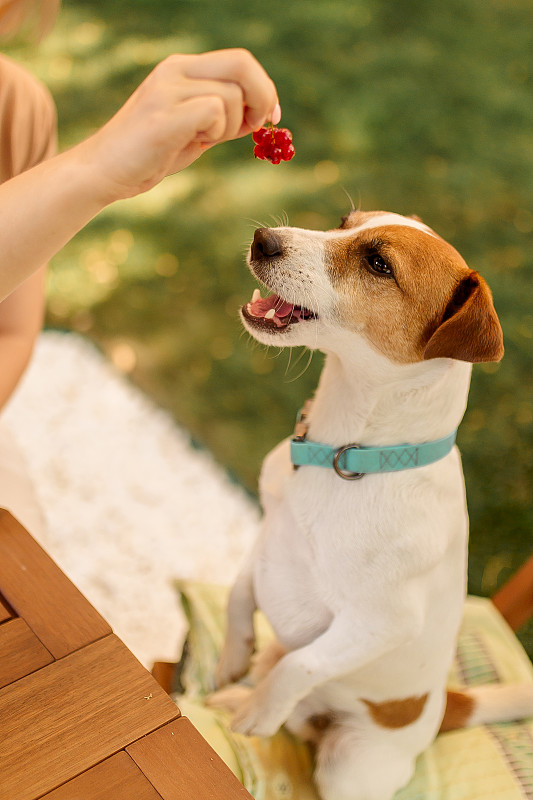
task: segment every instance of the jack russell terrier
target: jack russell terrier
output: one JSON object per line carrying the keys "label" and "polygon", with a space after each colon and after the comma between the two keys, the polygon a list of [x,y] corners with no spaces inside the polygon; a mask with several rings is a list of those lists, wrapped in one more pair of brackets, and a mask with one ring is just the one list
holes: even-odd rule
{"label": "jack russell terrier", "polygon": [[[463,725],[522,718],[533,713],[532,687],[485,687],[447,694],[446,683],[462,616],[466,585],[468,523],[463,476],[454,436],[465,410],[472,362],[499,361],[503,354],[502,332],[486,281],[468,267],[457,251],[420,220],[391,213],[354,211],[344,218],[339,229],[321,232],[288,227],[256,229],[249,259],[250,270],[271,294],[263,299],[258,290],[240,314],[247,330],[261,343],[278,346],[305,346],[327,353],[315,399],[297,427],[294,438],[283,442],[266,457],[259,484],[265,520],[254,551],[232,590],[229,601],[227,636],[217,671],[218,691],[210,701],[235,711],[231,727],[242,733],[270,736],[282,725],[316,745],[315,780],[323,800],[387,800],[412,777],[416,758],[440,731]],[[248,673],[254,645],[253,615],[257,607],[267,616],[278,643],[258,659],[250,674],[255,687],[226,686]]]}

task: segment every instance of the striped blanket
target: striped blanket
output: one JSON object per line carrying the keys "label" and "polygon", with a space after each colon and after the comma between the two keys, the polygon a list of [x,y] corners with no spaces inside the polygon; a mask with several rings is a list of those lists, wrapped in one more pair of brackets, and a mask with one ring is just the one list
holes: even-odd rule
{"label": "striped blanket", "polygon": [[[311,780],[312,760],[308,748],[283,729],[270,739],[242,736],[231,731],[227,713],[203,706],[203,699],[213,688],[214,669],[223,638],[228,588],[196,583],[181,582],[178,587],[190,628],[179,672],[180,691],[174,698],[180,707],[257,800],[319,800]],[[396,794],[397,800],[533,800],[533,720],[479,727],[441,734],[432,745],[418,760],[415,774],[409,785]],[[533,667],[517,639],[489,600],[471,597],[467,601],[455,659],[449,680],[450,689],[485,683],[533,681]],[[264,618],[258,615],[257,626],[259,645],[267,643],[272,634]]]}

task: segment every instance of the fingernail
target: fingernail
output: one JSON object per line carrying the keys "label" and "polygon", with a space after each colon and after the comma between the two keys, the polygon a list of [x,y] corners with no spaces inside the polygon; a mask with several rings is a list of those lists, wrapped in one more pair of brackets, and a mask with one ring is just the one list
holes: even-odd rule
{"label": "fingernail", "polygon": [[281,113],[281,108],[278,102],[275,107],[273,111],[271,116],[271,120],[274,125],[276,125],[280,122],[282,114]]}

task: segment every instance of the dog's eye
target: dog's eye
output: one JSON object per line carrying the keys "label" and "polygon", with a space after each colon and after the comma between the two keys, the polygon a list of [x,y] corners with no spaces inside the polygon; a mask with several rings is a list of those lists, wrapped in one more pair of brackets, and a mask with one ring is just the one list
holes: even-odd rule
{"label": "dog's eye", "polygon": [[392,268],[387,263],[382,256],[377,253],[371,253],[366,259],[369,267],[371,271],[378,275],[383,276],[392,276],[393,272]]}

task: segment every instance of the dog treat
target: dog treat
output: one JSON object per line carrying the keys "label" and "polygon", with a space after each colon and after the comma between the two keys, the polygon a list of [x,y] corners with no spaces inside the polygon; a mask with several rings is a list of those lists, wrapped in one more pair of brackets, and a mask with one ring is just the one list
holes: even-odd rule
{"label": "dog treat", "polygon": [[292,133],[286,128],[277,128],[270,123],[267,127],[263,127],[253,133],[252,137],[255,144],[254,151],[254,156],[262,160],[267,160],[274,164],[278,164],[282,161],[289,161],[295,156],[295,149],[292,143]]}

